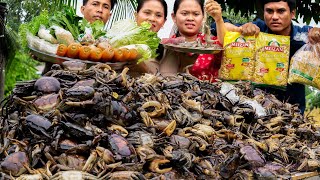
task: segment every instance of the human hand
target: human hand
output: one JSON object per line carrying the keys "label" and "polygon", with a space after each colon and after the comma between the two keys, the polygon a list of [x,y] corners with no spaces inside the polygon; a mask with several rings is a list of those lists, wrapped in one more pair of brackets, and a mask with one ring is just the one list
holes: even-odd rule
{"label": "human hand", "polygon": [[224,20],[222,18],[222,9],[219,3],[213,0],[208,0],[206,3],[205,8],[206,12],[216,21]]}
{"label": "human hand", "polygon": [[320,28],[315,27],[311,29],[310,28],[308,35],[309,42],[312,44],[315,44],[320,42]]}
{"label": "human hand", "polygon": [[260,28],[256,25],[251,22],[245,24],[241,26],[240,25],[239,31],[240,31],[242,35],[247,36],[254,36],[252,35],[258,36],[258,35],[260,32]]}

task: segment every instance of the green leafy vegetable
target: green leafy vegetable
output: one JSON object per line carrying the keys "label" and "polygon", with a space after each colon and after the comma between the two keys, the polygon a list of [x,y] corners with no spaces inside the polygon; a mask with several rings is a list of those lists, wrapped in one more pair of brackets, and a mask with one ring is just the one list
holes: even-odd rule
{"label": "green leafy vegetable", "polygon": [[49,22],[49,16],[48,11],[44,10],[39,15],[34,17],[30,22],[26,23],[20,25],[19,30],[19,34],[21,37],[21,43],[23,48],[27,49],[27,40],[26,38],[27,32],[33,33],[31,34],[36,35],[39,30],[40,26],[41,25],[48,26]]}
{"label": "green leafy vegetable", "polygon": [[106,33],[105,29],[104,31],[104,26],[105,26],[104,22],[100,20],[97,20],[92,23],[89,23],[86,19],[82,19],[79,24],[79,26],[82,34],[83,33],[85,32],[85,28],[91,28],[92,32],[92,37],[93,35],[94,39],[98,39],[100,37],[105,35]]}
{"label": "green leafy vegetable", "polygon": [[156,51],[160,42],[160,38],[158,38],[157,33],[150,30],[151,24],[144,22],[139,26],[132,20],[128,19],[126,20],[122,20],[117,22],[112,26],[110,30],[108,30],[106,35],[111,45],[116,48],[127,45],[134,44],[144,44],[150,47],[151,51],[151,58],[155,58],[157,56]]}
{"label": "green leafy vegetable", "polygon": [[50,24],[48,25],[56,25],[61,27],[68,31],[72,34],[74,38],[77,38],[80,33],[79,32],[79,21],[83,18],[81,17],[76,15],[76,12],[74,8],[69,6],[64,6],[62,10],[57,12],[52,16],[50,18]]}

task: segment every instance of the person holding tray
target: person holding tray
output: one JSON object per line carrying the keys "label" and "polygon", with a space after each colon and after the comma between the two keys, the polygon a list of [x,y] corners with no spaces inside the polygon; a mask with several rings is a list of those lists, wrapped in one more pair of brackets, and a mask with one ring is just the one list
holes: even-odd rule
{"label": "person holding tray", "polygon": [[[139,25],[143,22],[148,22],[152,25],[150,30],[154,32],[158,32],[163,26],[166,21],[167,17],[167,4],[165,0],[137,0],[137,10],[135,14],[135,18],[138,25]],[[162,45],[160,44],[157,50],[158,55],[156,59],[152,59],[142,62],[141,63],[136,65],[130,66],[129,74],[134,76],[136,75],[140,75],[144,73],[150,73],[154,74],[158,72],[159,72],[159,60],[161,59],[164,50]]]}
{"label": "person holding tray", "polygon": [[[83,18],[90,22],[91,23],[95,21],[96,20],[101,20],[106,24],[110,18],[111,14],[111,11],[116,3],[117,3],[117,0],[83,0],[83,5],[80,10],[83,15]],[[43,74],[44,74],[50,70],[52,65],[52,63],[45,62],[45,67],[42,73]]]}
{"label": "person holding tray", "polygon": [[[213,36],[209,38],[205,38],[206,34],[201,34],[200,31],[204,18],[204,0],[175,0],[172,16],[174,22],[177,27],[177,32],[172,35],[172,38],[184,37],[186,42],[198,41],[200,40],[203,44],[207,41],[214,41],[214,43],[223,44],[223,38],[226,32],[226,29],[222,17],[222,10],[220,5],[216,1],[212,0],[208,0],[205,6],[205,9],[208,14],[213,17],[213,18],[217,24],[217,37]],[[221,58],[221,54],[199,54],[185,53],[175,52],[171,50],[167,50],[160,64],[160,73],[166,76],[175,75],[176,73],[185,71],[188,67],[190,73],[200,79],[213,81],[217,78],[220,65]],[[192,67],[190,68],[190,64]]]}

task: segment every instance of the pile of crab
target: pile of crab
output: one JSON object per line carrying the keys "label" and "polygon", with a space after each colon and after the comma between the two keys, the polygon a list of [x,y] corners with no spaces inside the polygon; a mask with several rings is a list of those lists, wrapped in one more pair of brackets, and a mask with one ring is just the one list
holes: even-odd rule
{"label": "pile of crab", "polygon": [[320,167],[319,155],[320,149],[318,141],[320,134],[317,128],[312,125],[312,117],[304,118],[296,105],[281,102],[272,95],[257,89],[253,90],[249,83],[241,82],[231,84],[224,82],[211,83],[198,80],[188,74],[179,74],[174,77],[146,74],[137,78],[129,77],[127,67],[121,72],[115,72],[107,64],[100,64],[87,68],[85,63],[69,61],[59,65],[54,65],[51,70],[42,77],[36,80],[18,83],[13,92],[2,104],[0,120],[0,178],[9,179],[62,179],[66,178],[79,179],[219,179],[290,178],[292,174],[299,172],[314,171]]}

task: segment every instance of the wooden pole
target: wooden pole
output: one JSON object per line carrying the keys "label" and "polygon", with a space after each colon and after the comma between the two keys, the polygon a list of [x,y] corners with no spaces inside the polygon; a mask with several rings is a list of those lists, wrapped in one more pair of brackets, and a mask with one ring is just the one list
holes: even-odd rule
{"label": "wooden pole", "polygon": [[6,56],[5,47],[5,15],[7,11],[6,8],[6,3],[4,3],[0,2],[0,103],[4,98],[5,80],[5,74]]}

